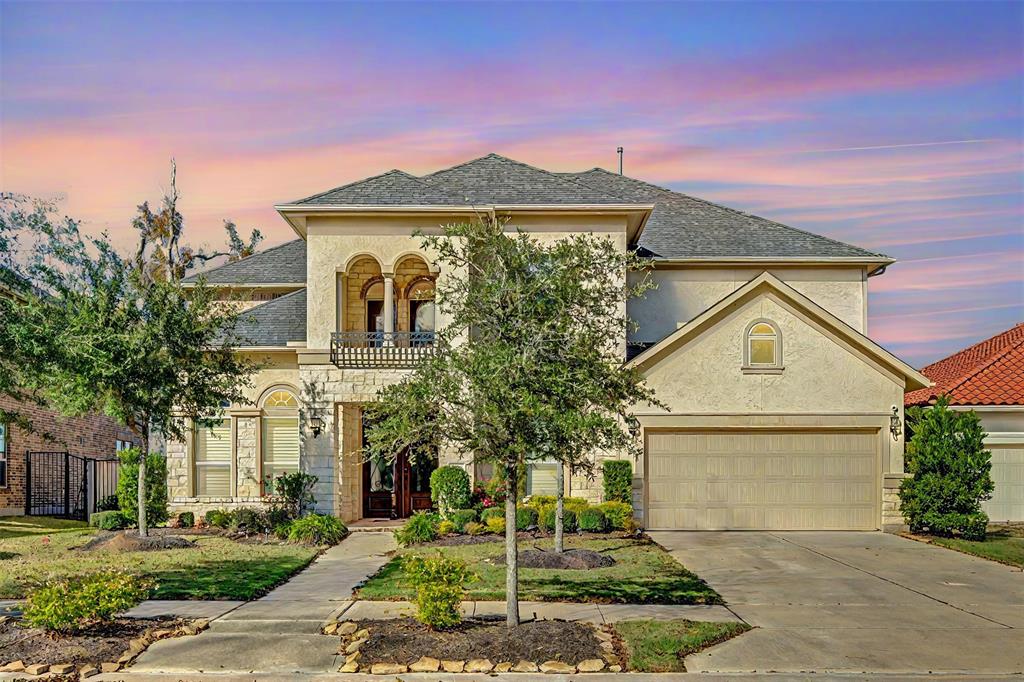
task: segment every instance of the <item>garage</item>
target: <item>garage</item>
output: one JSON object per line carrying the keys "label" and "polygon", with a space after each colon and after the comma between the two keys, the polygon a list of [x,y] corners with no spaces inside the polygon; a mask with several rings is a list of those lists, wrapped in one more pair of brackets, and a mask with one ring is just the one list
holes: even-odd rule
{"label": "garage", "polygon": [[[1000,434],[995,434],[986,441],[991,453],[991,476],[995,486],[991,499],[981,505],[992,522],[1018,522],[1024,520],[1024,442],[1003,442]],[[1020,434],[1012,434],[1018,438]]]}
{"label": "garage", "polygon": [[646,435],[646,492],[647,526],[652,529],[713,530],[871,530],[879,528],[879,435],[877,429],[851,430],[832,429],[802,430],[718,429],[710,430],[649,430]]}

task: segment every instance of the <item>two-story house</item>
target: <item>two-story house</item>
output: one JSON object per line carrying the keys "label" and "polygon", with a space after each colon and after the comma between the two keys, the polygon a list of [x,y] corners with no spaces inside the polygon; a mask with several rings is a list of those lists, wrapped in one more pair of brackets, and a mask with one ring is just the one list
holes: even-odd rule
{"label": "two-story house", "polygon": [[[253,344],[243,350],[264,362],[247,405],[230,406],[221,425],[167,448],[171,505],[175,509],[204,509],[254,503],[268,490],[264,481],[278,472],[299,469],[318,475],[317,508],[347,519],[406,515],[429,506],[429,464],[413,468],[399,452],[394,462],[362,461],[362,406],[373,400],[380,387],[396,381],[433,347],[433,331],[442,325],[431,300],[435,285],[450,273],[439,270],[414,233],[487,213],[508,217],[510,225],[546,241],[581,231],[603,236],[650,259],[658,288],[630,304],[626,312],[639,326],[625,344],[623,361],[639,366],[669,411],[638,405],[645,453],[635,464],[634,502],[639,521],[648,528],[709,529],[874,529],[901,523],[894,492],[903,471],[902,404],[904,391],[928,385],[928,379],[866,337],[868,278],[882,274],[892,258],[600,169],[576,173],[552,173],[493,154],[421,177],[395,170],[276,207],[298,239],[205,273],[208,282],[244,296],[251,304],[243,333]],[[542,462],[529,469],[528,493],[552,491],[553,467]],[[570,494],[598,498],[602,481],[575,478],[567,482]]]}

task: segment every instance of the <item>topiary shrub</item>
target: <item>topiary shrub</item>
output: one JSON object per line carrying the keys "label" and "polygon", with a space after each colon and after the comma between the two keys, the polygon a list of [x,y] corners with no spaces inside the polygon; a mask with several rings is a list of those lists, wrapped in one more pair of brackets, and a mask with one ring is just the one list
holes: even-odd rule
{"label": "topiary shrub", "polygon": [[205,515],[205,521],[210,527],[227,529],[232,522],[232,513],[226,510],[220,509],[209,510]]}
{"label": "topiary shrub", "polygon": [[994,486],[990,476],[991,454],[984,446],[985,433],[975,412],[949,410],[947,396],[940,396],[935,405],[927,409],[911,409],[908,413],[908,422],[913,434],[906,448],[905,468],[913,476],[902,481],[899,493],[902,504],[901,508],[912,532],[948,536],[958,535],[970,540],[984,540],[988,518],[981,508],[981,502],[989,499]]}
{"label": "topiary shrub", "polygon": [[193,512],[189,511],[185,511],[178,514],[176,518],[176,526],[180,528],[192,528],[195,524],[195,516]]}
{"label": "topiary shrub", "polygon": [[102,530],[117,530],[125,528],[131,525],[131,520],[126,518],[120,511],[104,511],[94,513],[89,516],[89,525]]}
{"label": "topiary shrub", "polygon": [[578,526],[581,531],[598,533],[602,533],[608,531],[608,522],[603,511],[594,507],[590,507],[580,511],[577,516]]}
{"label": "topiary shrub", "polygon": [[[543,510],[540,516],[540,525],[546,532],[554,532],[555,526],[556,509],[552,506],[546,506]],[[563,509],[563,532],[575,532],[578,528],[576,512],[570,509]]]}
{"label": "topiary shrub", "polygon": [[615,530],[631,530],[633,525],[633,510],[631,505],[627,503],[618,501],[609,501],[596,506],[595,509],[601,510],[604,514],[608,523],[609,528]]}
{"label": "topiary shrub", "polygon": [[524,531],[530,528],[538,526],[538,514],[537,510],[531,507],[521,506],[516,509],[516,525],[517,531]]}
{"label": "topiary shrub", "polygon": [[604,460],[602,464],[603,488],[605,501],[617,501],[631,504],[633,479],[631,462],[627,460],[611,460]]}
{"label": "topiary shrub", "polygon": [[27,624],[55,632],[75,632],[97,623],[110,621],[116,614],[132,608],[148,597],[154,585],[151,581],[127,573],[107,571],[70,578],[48,583],[31,591],[22,606],[22,617]]}
{"label": "topiary shrub", "polygon": [[433,471],[430,478],[431,498],[436,505],[441,515],[447,518],[450,511],[470,507],[472,503],[470,480],[468,473],[462,468],[451,465],[439,467]]}
{"label": "topiary shrub", "polygon": [[413,555],[406,558],[402,564],[403,571],[416,590],[417,619],[429,627],[436,629],[454,627],[461,622],[460,606],[465,592],[465,586],[475,578],[463,562],[440,555],[436,557],[428,558]]}
{"label": "topiary shrub", "polygon": [[477,512],[472,509],[460,509],[449,512],[448,519],[454,527],[455,532],[460,533],[464,533],[466,524],[478,521]]}
{"label": "topiary shrub", "polygon": [[487,523],[488,520],[492,518],[504,518],[504,509],[493,507],[491,508],[486,508],[481,512],[480,519],[483,523]]}
{"label": "topiary shrub", "polygon": [[321,546],[338,544],[348,533],[347,528],[341,520],[333,516],[314,513],[295,520],[290,523],[288,531],[288,539],[293,542],[300,542],[305,544]]}
{"label": "topiary shrub", "polygon": [[395,539],[400,545],[405,546],[424,543],[435,540],[439,534],[440,517],[436,513],[422,511],[415,513],[407,520],[403,526],[394,532]]}
{"label": "topiary shrub", "polygon": [[[166,479],[167,481],[166,460],[158,453],[149,453],[146,462],[146,473],[147,495],[146,510],[148,525],[156,525],[168,521]],[[138,523],[138,473],[141,450],[137,448],[130,448],[117,453],[120,460],[119,476],[117,486],[117,497],[120,510],[134,526]]]}
{"label": "topiary shrub", "polygon": [[485,523],[487,532],[499,534],[504,534],[506,527],[506,523],[504,517],[492,516],[487,518]]}

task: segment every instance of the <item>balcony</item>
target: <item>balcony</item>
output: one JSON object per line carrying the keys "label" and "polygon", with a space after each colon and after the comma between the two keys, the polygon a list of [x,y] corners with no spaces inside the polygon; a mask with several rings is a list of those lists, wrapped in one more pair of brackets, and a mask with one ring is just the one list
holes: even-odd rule
{"label": "balcony", "polygon": [[435,348],[435,332],[417,332],[397,331],[395,332],[336,332],[332,334],[330,358],[332,363],[340,368],[413,368],[424,358],[432,354]]}

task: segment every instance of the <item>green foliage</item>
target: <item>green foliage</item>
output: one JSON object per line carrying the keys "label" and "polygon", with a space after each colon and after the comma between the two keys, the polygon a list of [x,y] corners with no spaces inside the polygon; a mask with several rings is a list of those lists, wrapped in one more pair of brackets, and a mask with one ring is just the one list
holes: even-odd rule
{"label": "green foliage", "polygon": [[610,528],[614,530],[631,530],[633,523],[633,510],[631,505],[625,502],[613,501],[609,501],[596,506],[595,508],[601,510],[604,514]]}
{"label": "green foliage", "polygon": [[279,475],[273,482],[274,494],[281,499],[288,510],[291,518],[297,518],[308,508],[312,506],[316,501],[312,491],[319,480],[317,476],[303,472],[299,471]]}
{"label": "green foliage", "polygon": [[439,537],[453,534],[456,532],[455,525],[449,520],[445,519],[438,524],[437,531]]}
{"label": "green foliage", "polygon": [[900,490],[901,508],[913,532],[924,532],[947,537],[958,535],[970,540],[984,540],[988,518],[981,508],[981,502],[989,499],[994,486],[990,476],[991,454],[984,446],[985,433],[975,412],[949,410],[947,396],[941,396],[933,407],[924,410],[910,409],[907,416],[913,435],[906,448],[905,468],[913,476],[902,480]]}
{"label": "green foliage", "polygon": [[417,619],[434,629],[451,628],[461,623],[460,605],[465,592],[465,586],[476,578],[470,573],[464,562],[448,558],[438,553],[436,557],[428,558],[412,555],[405,558],[402,563],[403,571],[416,590]]}
{"label": "green foliage", "polygon": [[407,520],[403,526],[394,532],[395,539],[400,545],[405,546],[433,541],[439,536],[440,517],[435,513],[423,511],[414,514]]}
{"label": "green foliage", "polygon": [[268,518],[261,510],[251,507],[239,507],[229,514],[229,522],[228,527],[231,531],[252,534],[269,532],[273,527]]}
{"label": "green foliage", "polygon": [[550,495],[534,495],[530,496],[528,504],[533,507],[539,509],[546,506],[555,504],[557,500],[556,496]]}
{"label": "green foliage", "polygon": [[430,478],[431,498],[436,504],[441,514],[447,517],[451,510],[463,509],[471,506],[471,488],[469,475],[465,470],[459,467],[450,465],[437,468],[431,474]]}
{"label": "green foliage", "polygon": [[119,510],[112,511],[103,511],[94,513],[89,516],[89,522],[90,526],[103,530],[118,530],[128,527],[132,523],[131,519],[126,518]]}
{"label": "green foliage", "polygon": [[[166,460],[158,453],[150,453],[146,459],[146,479],[147,495],[146,514],[147,522],[151,524],[161,523],[168,520],[166,475]],[[141,450],[134,447],[117,453],[121,462],[117,487],[118,502],[121,511],[133,525],[137,525],[138,513],[138,475]]]}
{"label": "green foliage", "polygon": [[491,518],[499,518],[504,519],[505,512],[503,508],[491,507],[483,510],[480,515],[480,520],[486,524]]}
{"label": "green foliage", "polygon": [[608,522],[603,511],[595,507],[589,507],[579,511],[577,515],[579,529],[583,531],[599,533],[608,531]]}
{"label": "green foliage", "polygon": [[536,509],[526,506],[519,506],[516,511],[516,527],[518,531],[524,531],[531,527],[538,526],[538,513]]}
{"label": "green foliage", "polygon": [[478,521],[478,516],[476,510],[472,509],[457,509],[450,512],[447,519],[452,523],[456,532],[461,533],[465,533],[465,527],[468,523]]}
{"label": "green foliage", "polygon": [[96,503],[96,512],[113,511],[119,511],[120,509],[117,493],[116,492],[112,494],[102,498]]}
{"label": "green foliage", "polygon": [[180,528],[192,528],[195,524],[195,516],[193,512],[189,511],[178,513],[176,520],[176,526]]}
{"label": "green foliage", "polygon": [[299,542],[311,545],[323,546],[336,544],[346,537],[348,530],[341,520],[333,516],[313,513],[291,522],[288,529],[288,539],[293,542]]}
{"label": "green foliage", "polygon": [[464,527],[464,532],[469,535],[474,536],[481,535],[487,532],[487,527],[485,524],[477,522],[467,522]]}
{"label": "green foliage", "polygon": [[563,498],[563,508],[570,509],[577,513],[582,510],[587,508],[590,506],[588,501],[582,498],[570,497]]}
{"label": "green foliage", "polygon": [[128,610],[147,598],[154,586],[152,582],[127,573],[107,571],[47,583],[29,593],[23,605],[23,619],[27,624],[55,632],[74,632],[94,624],[111,620],[116,614]]}
{"label": "green foliage", "polygon": [[[540,515],[540,527],[549,533],[555,531],[556,510],[555,506],[545,506]],[[570,509],[563,509],[563,532],[574,532],[578,529],[577,516],[576,512]]]}
{"label": "green foliage", "polygon": [[502,534],[505,532],[506,524],[505,520],[503,516],[492,516],[485,519],[486,530],[491,533]]}
{"label": "green foliage", "polygon": [[602,465],[604,501],[616,501],[626,503],[631,503],[633,482],[632,467],[630,460],[604,460]]}
{"label": "green foliage", "polygon": [[220,509],[215,509],[207,512],[205,516],[205,520],[208,525],[215,528],[221,528],[226,529],[232,524],[232,514],[226,510]]}

